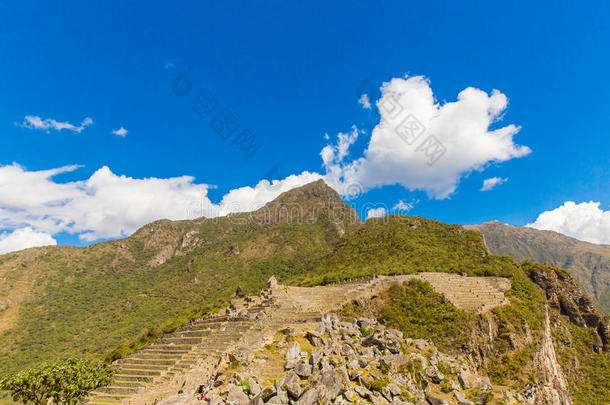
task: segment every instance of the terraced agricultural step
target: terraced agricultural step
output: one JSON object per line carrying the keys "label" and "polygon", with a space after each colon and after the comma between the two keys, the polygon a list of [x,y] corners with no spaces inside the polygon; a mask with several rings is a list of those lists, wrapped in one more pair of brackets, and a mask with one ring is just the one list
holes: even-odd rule
{"label": "terraced agricultural step", "polygon": [[122,369],[129,368],[134,369],[154,371],[160,371],[165,369],[168,367],[165,365],[161,365],[139,364],[135,364],[131,363],[128,361],[124,362],[126,363],[122,363],[118,366]]}
{"label": "terraced agricultural step", "polygon": [[136,357],[130,358],[129,362],[133,364],[156,364],[161,365],[165,364],[169,365],[175,363],[173,362],[177,361],[181,359],[180,355],[172,358],[146,358]]}
{"label": "terraced agricultural step", "polygon": [[98,400],[107,401],[116,401],[120,402],[127,399],[131,398],[135,395],[133,394],[123,394],[105,393],[97,391],[94,391],[90,394],[94,395],[91,398],[92,401]]}
{"label": "terraced agricultural step", "polygon": [[136,392],[139,388],[140,387],[125,387],[112,384],[112,385],[105,387],[98,388],[96,391],[105,393],[110,394],[132,394]]}
{"label": "terraced agricultural step", "polygon": [[163,369],[154,369],[156,370],[136,368],[139,365],[127,365],[120,368],[120,374],[125,375],[136,376],[149,377],[153,377],[161,375],[167,368]]}
{"label": "terraced agricultural step", "polygon": [[149,387],[153,385],[152,383],[142,382],[138,382],[122,380],[114,380],[113,383],[119,386],[126,387],[135,387],[133,388]]}

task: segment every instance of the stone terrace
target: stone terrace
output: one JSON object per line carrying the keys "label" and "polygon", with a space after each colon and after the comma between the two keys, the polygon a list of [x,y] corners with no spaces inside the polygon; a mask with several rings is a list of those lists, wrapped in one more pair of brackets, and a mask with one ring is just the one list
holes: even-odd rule
{"label": "stone terrace", "polygon": [[[413,278],[428,281],[437,292],[442,293],[458,308],[480,312],[509,303],[504,294],[510,287],[509,279],[494,277],[468,277],[445,273],[420,273],[415,275],[381,276],[310,288],[278,285],[274,277],[269,281],[269,288],[257,296],[233,300],[230,308],[187,325],[126,357],[116,362],[119,371],[111,385],[94,391],[88,400],[90,404],[106,405],[122,403],[130,404],[149,403],[175,393],[181,389],[188,390],[204,375],[211,373],[211,368],[226,353],[238,346],[262,347],[265,343],[265,338],[291,325],[316,324],[324,313],[341,308],[345,304],[357,299],[369,299],[394,284],[403,282]],[[271,364],[262,372],[269,377],[283,373],[282,363]]]}

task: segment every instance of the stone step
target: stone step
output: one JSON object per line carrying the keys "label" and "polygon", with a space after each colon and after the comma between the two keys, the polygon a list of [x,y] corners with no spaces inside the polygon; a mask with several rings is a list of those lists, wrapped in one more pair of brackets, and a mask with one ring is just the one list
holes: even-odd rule
{"label": "stone step", "polygon": [[100,392],[108,394],[131,394],[136,392],[141,387],[124,386],[120,386],[114,383],[109,386],[103,387],[96,389],[97,392]]}
{"label": "stone step", "polygon": [[91,401],[99,401],[97,400],[106,401],[117,401],[122,402],[120,401],[127,400],[135,395],[133,393],[125,394],[109,393],[105,393],[96,390],[91,392]]}
{"label": "stone step", "polygon": [[130,381],[119,379],[115,379],[112,384],[113,385],[124,387],[135,387],[133,388],[148,387],[153,386],[153,384],[145,382],[139,381]]}
{"label": "stone step", "polygon": [[118,364],[121,369],[125,368],[136,369],[144,370],[157,371],[164,370],[168,367],[165,365],[159,365],[141,364],[137,364],[131,363],[130,364],[129,359],[126,359],[124,363]]}
{"label": "stone step", "polygon": [[201,341],[201,338],[197,338],[181,337],[167,336],[169,337],[164,337],[156,341],[160,344],[172,344],[170,343],[179,344],[196,344]]}
{"label": "stone step", "polygon": [[159,376],[168,368],[155,370],[135,368],[139,365],[128,365],[123,367],[119,370],[120,374],[132,375],[133,376],[152,377]]}
{"label": "stone step", "polygon": [[120,372],[117,374],[115,374],[114,378],[118,380],[125,381],[137,382],[152,383],[156,376],[150,375],[142,375],[134,374],[127,372]]}
{"label": "stone step", "polygon": [[133,357],[135,358],[130,358],[125,362],[127,363],[136,365],[140,364],[159,365],[171,365],[175,363],[175,362],[179,360],[179,358],[173,359],[147,359],[137,358]]}

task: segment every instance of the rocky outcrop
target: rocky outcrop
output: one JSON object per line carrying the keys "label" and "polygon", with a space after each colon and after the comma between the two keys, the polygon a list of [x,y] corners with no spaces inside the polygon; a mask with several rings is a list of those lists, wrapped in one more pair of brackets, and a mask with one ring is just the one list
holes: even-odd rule
{"label": "rocky outcrop", "polygon": [[609,350],[610,338],[610,318],[602,313],[593,303],[589,297],[585,294],[569,272],[565,270],[543,265],[536,264],[531,266],[528,275],[532,281],[539,285],[545,292],[550,306],[556,309],[569,318],[571,322],[578,326],[591,328],[596,331],[597,341],[593,348],[595,351]]}
{"label": "rocky outcrop", "polygon": [[544,404],[552,405],[558,404],[563,405],[571,405],[572,401],[569,394],[569,390],[567,381],[562,369],[557,359],[556,353],[553,345],[551,331],[549,315],[547,306],[544,329],[543,342],[540,348],[536,353],[535,358],[535,362],[542,377],[543,384],[540,388],[541,392],[540,396]]}
{"label": "rocky outcrop", "polygon": [[[215,378],[216,384],[206,395],[212,405],[224,403],[263,405],[307,405],[322,404],[345,405],[349,403],[371,403],[375,405],[452,404],[472,405],[494,399],[495,403],[511,404],[525,401],[525,397],[511,389],[492,385],[487,377],[476,373],[462,356],[451,356],[439,351],[431,341],[407,338],[399,331],[381,326],[375,319],[360,318],[350,322],[341,321],[335,314],[325,314],[317,325],[309,325],[309,330],[303,331],[293,328],[290,334],[277,334],[275,340],[267,344],[265,353],[274,353],[279,349],[278,355],[285,360],[284,373],[271,381],[260,372],[268,361],[268,356],[263,353],[256,354],[254,362],[249,368],[233,364],[228,367],[221,366]],[[194,397],[180,403],[197,403]]]}

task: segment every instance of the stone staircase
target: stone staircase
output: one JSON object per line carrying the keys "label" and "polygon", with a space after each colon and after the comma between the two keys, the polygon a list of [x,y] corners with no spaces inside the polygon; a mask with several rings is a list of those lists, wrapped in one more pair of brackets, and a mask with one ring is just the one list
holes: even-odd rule
{"label": "stone staircase", "polygon": [[257,323],[247,316],[235,317],[225,315],[209,317],[192,323],[169,334],[149,345],[138,350],[131,355],[116,362],[118,372],[110,386],[96,389],[86,401],[92,404],[116,404],[129,401],[141,390],[171,381],[173,377],[193,368],[202,360],[209,358],[218,359],[254,327]]}
{"label": "stone staircase", "polygon": [[[415,275],[379,276],[316,287],[295,287],[279,285],[270,282],[270,288],[264,291],[257,297],[247,297],[233,300],[230,308],[191,323],[116,362],[119,370],[110,386],[99,388],[87,399],[87,403],[100,405],[149,403],[173,389],[174,395],[180,386],[180,379],[188,373],[201,373],[205,368],[204,364],[215,364],[228,352],[240,345],[250,347],[262,347],[265,335],[273,334],[289,326],[305,329],[319,321],[324,313],[341,308],[345,304],[357,299],[369,299],[394,284],[403,282],[413,278],[428,281],[436,291],[444,294],[456,307],[472,311],[485,311],[508,302],[504,294],[510,287],[510,280],[496,277],[468,277],[444,273],[420,273]],[[283,359],[270,358],[261,371],[262,375],[272,378],[283,373]]]}

